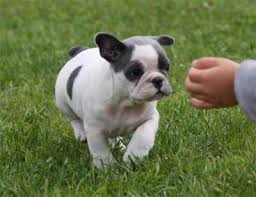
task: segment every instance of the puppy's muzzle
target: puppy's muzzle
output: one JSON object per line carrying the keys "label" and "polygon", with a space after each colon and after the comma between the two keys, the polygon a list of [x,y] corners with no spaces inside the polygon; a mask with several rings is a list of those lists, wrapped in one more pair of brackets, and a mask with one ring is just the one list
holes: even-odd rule
{"label": "puppy's muzzle", "polygon": [[159,90],[160,90],[163,84],[164,79],[160,77],[157,77],[153,79],[152,82],[155,88]]}
{"label": "puppy's muzzle", "polygon": [[158,91],[165,96],[169,96],[171,93],[172,89],[169,83],[165,78],[161,77],[158,76],[158,77],[153,78],[151,82]]}

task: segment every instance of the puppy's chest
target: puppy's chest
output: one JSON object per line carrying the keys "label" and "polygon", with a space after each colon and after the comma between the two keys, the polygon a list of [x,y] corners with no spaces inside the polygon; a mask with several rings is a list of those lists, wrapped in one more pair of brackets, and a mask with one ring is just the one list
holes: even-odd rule
{"label": "puppy's chest", "polygon": [[123,135],[127,133],[132,132],[144,122],[148,119],[146,112],[147,110],[148,109],[144,106],[140,106],[136,107],[130,108],[117,109],[113,108],[108,110],[107,113],[108,120],[107,121],[108,128],[105,128],[108,130],[110,138],[111,137],[115,137],[121,135]]}

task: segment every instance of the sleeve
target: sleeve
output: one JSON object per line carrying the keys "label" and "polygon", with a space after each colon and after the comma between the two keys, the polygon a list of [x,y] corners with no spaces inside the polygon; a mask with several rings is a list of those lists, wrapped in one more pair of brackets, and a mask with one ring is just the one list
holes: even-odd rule
{"label": "sleeve", "polygon": [[256,61],[252,60],[246,60],[240,64],[240,66],[237,72],[236,71],[235,82],[235,92],[238,102],[242,109],[246,114],[248,118],[254,121],[256,121]]}

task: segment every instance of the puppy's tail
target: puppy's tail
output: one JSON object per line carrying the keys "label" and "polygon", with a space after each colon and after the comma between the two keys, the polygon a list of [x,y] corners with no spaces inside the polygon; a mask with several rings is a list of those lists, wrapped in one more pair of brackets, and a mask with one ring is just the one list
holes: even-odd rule
{"label": "puppy's tail", "polygon": [[73,47],[69,50],[68,54],[72,57],[76,56],[76,55],[85,50],[89,48],[87,47],[85,47],[80,45],[78,46]]}

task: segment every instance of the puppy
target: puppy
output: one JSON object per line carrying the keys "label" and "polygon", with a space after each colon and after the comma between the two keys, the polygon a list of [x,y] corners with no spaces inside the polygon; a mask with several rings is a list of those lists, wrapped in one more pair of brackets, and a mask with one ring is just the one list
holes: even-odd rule
{"label": "puppy", "polygon": [[126,162],[141,160],[149,153],[154,144],[155,136],[158,129],[159,118],[159,114],[157,110],[157,100],[171,93],[171,87],[168,81],[168,73],[170,61],[161,45],[173,45],[174,39],[168,36],[137,36],[121,41],[112,35],[105,33],[98,33],[95,38],[96,48],[88,48],[80,46],[72,48],[69,53],[72,57],[64,66],[58,75],[55,88],[56,104],[59,110],[65,114],[70,122],[76,138],[81,141],[87,140],[90,152],[93,158],[93,163],[97,168],[101,168],[105,165],[111,164],[114,160],[108,146],[109,139],[124,135],[132,132],[133,134],[123,157],[123,161]]}

